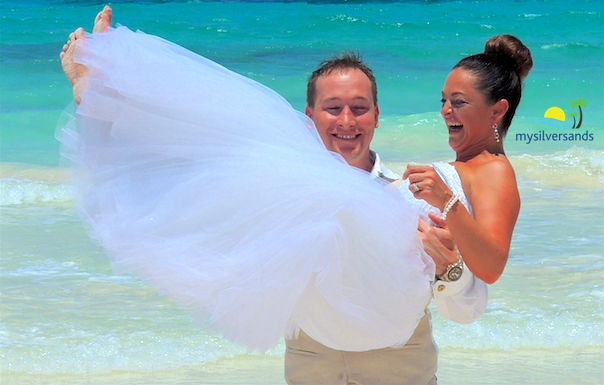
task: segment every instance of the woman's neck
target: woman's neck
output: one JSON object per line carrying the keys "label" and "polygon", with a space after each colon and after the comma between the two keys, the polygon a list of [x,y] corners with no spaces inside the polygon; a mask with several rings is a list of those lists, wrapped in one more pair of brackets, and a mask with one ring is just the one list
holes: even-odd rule
{"label": "woman's neck", "polygon": [[463,151],[456,154],[456,162],[466,162],[474,158],[482,153],[486,151],[491,154],[498,155],[500,154],[505,155],[503,144],[502,142],[495,142],[485,145],[481,145],[469,147]]}

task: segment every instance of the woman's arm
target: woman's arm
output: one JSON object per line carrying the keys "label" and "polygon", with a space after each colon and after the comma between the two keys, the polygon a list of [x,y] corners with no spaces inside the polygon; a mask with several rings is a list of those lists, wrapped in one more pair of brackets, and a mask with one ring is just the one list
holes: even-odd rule
{"label": "woman's arm", "polygon": [[[455,242],[469,269],[479,278],[488,283],[494,283],[502,273],[508,257],[512,234],[520,208],[520,200],[512,167],[503,155],[482,154],[468,162],[455,164],[463,185],[464,191],[472,206],[474,217],[472,217],[461,203],[456,203],[447,214],[446,221]],[[408,166],[403,178],[409,178],[412,191],[414,191],[413,183],[418,183],[419,191],[414,193],[416,198],[423,199],[442,211],[453,194],[431,166]]]}

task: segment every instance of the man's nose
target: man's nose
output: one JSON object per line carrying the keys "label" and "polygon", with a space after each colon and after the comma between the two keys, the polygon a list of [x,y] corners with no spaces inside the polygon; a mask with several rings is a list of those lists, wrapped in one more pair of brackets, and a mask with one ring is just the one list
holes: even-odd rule
{"label": "man's nose", "polygon": [[356,125],[356,119],[353,113],[349,107],[345,106],[341,112],[338,118],[338,124],[344,128],[348,128],[353,127]]}

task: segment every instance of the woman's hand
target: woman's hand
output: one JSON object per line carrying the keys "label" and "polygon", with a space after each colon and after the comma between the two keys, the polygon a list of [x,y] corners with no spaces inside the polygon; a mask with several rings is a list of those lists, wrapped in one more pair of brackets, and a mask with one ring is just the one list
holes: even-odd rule
{"label": "woman's hand", "polygon": [[454,195],[448,187],[447,187],[433,167],[422,165],[407,165],[407,169],[403,175],[403,179],[409,179],[409,188],[415,198],[425,200],[426,202],[442,211],[449,200]]}

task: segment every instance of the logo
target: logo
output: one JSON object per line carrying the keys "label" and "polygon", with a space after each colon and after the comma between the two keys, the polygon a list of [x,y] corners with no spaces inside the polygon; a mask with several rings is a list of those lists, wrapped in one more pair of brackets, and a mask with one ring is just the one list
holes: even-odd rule
{"label": "logo", "polygon": [[[570,105],[573,109],[568,115],[568,118],[572,118],[572,126],[564,111],[558,107],[551,107],[546,110],[543,119],[533,120],[532,122],[544,124],[555,128],[572,130],[580,128],[583,122],[583,108],[587,107],[588,101],[583,98],[579,98],[578,100],[572,99]],[[558,133],[547,133],[543,130],[536,133],[516,133],[516,141],[524,141],[528,144],[532,141],[594,141],[593,133],[586,131],[582,133],[578,132]],[[578,112],[575,110],[578,106]]]}
{"label": "logo", "polygon": [[[544,115],[545,120],[540,120],[539,123],[544,123],[557,128],[566,128],[577,129],[581,127],[583,120],[583,111],[582,107],[586,109],[588,102],[584,98],[580,98],[577,100],[573,99],[570,104],[573,110],[568,116],[573,118],[573,124],[571,128],[566,125],[562,126],[557,122],[566,122],[566,116],[564,112],[561,108],[557,107],[552,107],[547,110]],[[578,107],[579,111],[578,113],[574,110]],[[577,117],[579,117],[578,123],[577,121]]]}

